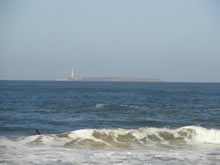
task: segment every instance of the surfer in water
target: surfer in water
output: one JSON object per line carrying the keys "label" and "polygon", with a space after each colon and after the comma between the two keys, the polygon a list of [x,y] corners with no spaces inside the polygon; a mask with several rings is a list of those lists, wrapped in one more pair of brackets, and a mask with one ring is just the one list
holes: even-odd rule
{"label": "surfer in water", "polygon": [[38,129],[36,129],[35,132],[34,136],[35,135],[40,135],[40,133]]}

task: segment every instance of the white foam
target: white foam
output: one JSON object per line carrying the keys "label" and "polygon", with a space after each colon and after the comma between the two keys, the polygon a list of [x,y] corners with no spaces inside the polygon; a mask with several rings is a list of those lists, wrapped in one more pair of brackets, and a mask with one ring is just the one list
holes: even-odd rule
{"label": "white foam", "polygon": [[83,130],[79,130],[73,131],[69,134],[68,135],[70,138],[75,139],[82,138],[80,139],[87,138],[92,139],[93,138],[92,134],[94,130],[90,129],[81,129]]}
{"label": "white foam", "polygon": [[[83,129],[56,135],[55,134],[49,135],[38,135],[26,137],[20,137],[16,139],[13,139],[5,137],[0,137],[0,164],[62,164],[100,164],[104,165],[117,164],[126,164],[130,165],[139,164],[164,164],[165,161],[168,164],[192,164],[217,164],[220,160],[220,147],[219,143],[220,137],[220,130],[215,129],[211,129],[195,126],[188,126],[177,129],[159,128],[120,129],[103,129],[99,130],[95,129]],[[182,137],[188,144],[196,144],[197,146],[190,145],[190,147],[161,147],[161,145],[155,145],[155,147],[148,147],[149,139],[147,139],[147,148],[132,148],[134,149],[124,148],[117,149],[113,148],[97,149],[80,148],[82,149],[65,147],[66,142],[76,141],[76,142],[87,139],[102,142],[104,143],[105,138],[99,138],[97,138],[103,134],[104,137],[108,135],[112,137],[117,142],[122,142],[116,139],[122,135],[126,136],[131,135],[140,141],[144,138],[148,138],[148,136],[153,135],[159,137],[159,141],[155,141],[155,143],[168,143],[174,139]],[[100,133],[99,136],[94,136],[94,132]]]}
{"label": "white foam", "polygon": [[193,134],[192,141],[196,143],[207,143],[216,144],[220,144],[220,130],[213,129],[209,129],[201,127],[195,126],[186,126],[188,127],[184,127],[180,129],[191,129],[193,130]]}
{"label": "white foam", "polygon": [[14,143],[16,149],[9,146],[5,149],[6,154],[0,155],[0,164],[11,164],[26,165],[33,164],[37,165],[46,164],[65,165],[70,164],[74,164],[78,165],[83,164],[87,165],[94,164],[100,165],[125,164],[129,165],[144,164],[148,165],[152,164],[156,165],[165,164],[180,164],[184,165],[193,164],[199,164],[203,165],[210,164],[217,164],[219,160],[217,156],[215,158],[208,153],[220,154],[217,150],[209,149],[202,150],[182,149],[168,149],[164,148],[158,149],[134,150],[98,150],[72,149],[60,147],[47,146],[43,145],[39,146],[34,146],[18,145]]}
{"label": "white foam", "polygon": [[101,108],[105,106],[105,104],[96,104],[96,108]]}

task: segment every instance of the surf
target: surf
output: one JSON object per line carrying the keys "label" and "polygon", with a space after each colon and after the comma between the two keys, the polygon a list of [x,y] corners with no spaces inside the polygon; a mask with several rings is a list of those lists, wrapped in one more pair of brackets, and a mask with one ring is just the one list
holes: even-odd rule
{"label": "surf", "polygon": [[113,148],[118,148],[135,149],[155,147],[166,147],[185,146],[202,145],[209,144],[216,145],[220,145],[220,130],[214,129],[210,129],[198,126],[185,126],[187,127],[176,128],[178,129],[161,128],[157,128],[149,127],[134,129],[124,129],[120,128],[110,129],[84,129],[78,130],[57,134],[40,135],[30,136],[24,137],[20,139],[23,143],[30,144],[35,144],[56,145],[65,147],[70,148],[90,148],[94,149]]}

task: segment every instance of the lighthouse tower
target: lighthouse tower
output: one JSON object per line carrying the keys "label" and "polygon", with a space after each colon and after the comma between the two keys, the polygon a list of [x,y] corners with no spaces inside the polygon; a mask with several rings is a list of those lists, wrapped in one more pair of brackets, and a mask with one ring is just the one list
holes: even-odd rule
{"label": "lighthouse tower", "polygon": [[74,79],[74,71],[72,67],[71,79]]}

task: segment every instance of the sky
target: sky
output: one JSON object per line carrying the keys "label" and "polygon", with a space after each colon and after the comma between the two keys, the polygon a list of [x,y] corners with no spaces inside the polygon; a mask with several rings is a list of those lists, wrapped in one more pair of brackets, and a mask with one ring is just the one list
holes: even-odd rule
{"label": "sky", "polygon": [[220,82],[220,0],[18,0],[0,0],[0,80],[54,80],[57,78],[65,78],[70,77],[72,68],[74,68],[75,75],[81,77],[123,77],[146,78],[159,78],[163,81],[174,82]]}

